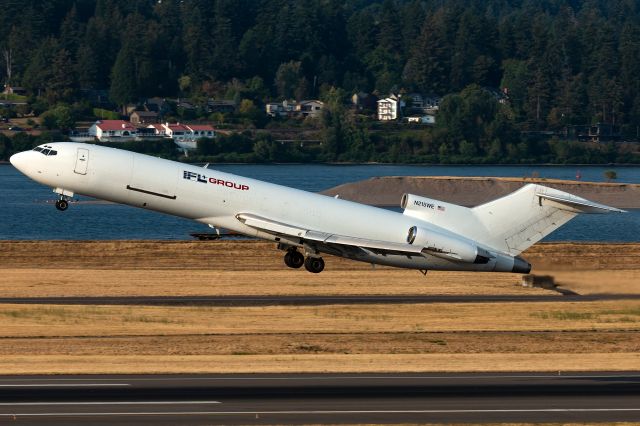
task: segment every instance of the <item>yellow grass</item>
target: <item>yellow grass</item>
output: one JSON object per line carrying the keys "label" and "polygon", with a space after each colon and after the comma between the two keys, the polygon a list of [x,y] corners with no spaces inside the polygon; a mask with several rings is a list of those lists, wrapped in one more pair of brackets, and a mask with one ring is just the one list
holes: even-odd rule
{"label": "yellow grass", "polygon": [[429,272],[426,277],[417,271],[392,269],[367,270],[329,270],[319,274],[311,274],[303,270],[282,269],[266,273],[262,271],[188,270],[147,270],[63,269],[9,268],[0,270],[3,276],[2,297],[87,296],[141,296],[145,295],[166,296],[223,295],[339,295],[369,294],[373,295],[396,294],[427,294],[458,295],[489,294],[516,295],[521,294],[558,296],[557,293],[540,289],[522,288],[519,275],[502,273],[484,274],[465,272]]}
{"label": "yellow grass", "polygon": [[487,372],[510,371],[514,372],[543,371],[558,373],[587,370],[591,371],[634,370],[640,366],[640,353],[599,353],[566,355],[562,353],[540,354],[505,354],[383,354],[361,355],[322,354],[304,355],[254,355],[232,356],[202,355],[180,356],[144,356],[128,355],[115,357],[105,356],[0,356],[0,362],[4,372],[14,374],[48,374],[54,371],[58,374],[140,373],[144,374],[161,373],[239,373],[246,372],[279,373],[302,372],[313,373],[336,372],[435,372],[480,371]]}
{"label": "yellow grass", "polygon": [[346,333],[371,332],[382,333],[405,332],[488,331],[640,330],[640,301],[611,301],[605,302],[562,303],[447,303],[396,305],[265,306],[261,307],[194,307],[96,306],[14,305],[0,305],[1,337],[68,336],[98,336],[204,334],[289,333]]}
{"label": "yellow grass", "polygon": [[[32,305],[0,304],[0,364],[4,373],[289,372],[360,371],[364,372],[403,371],[549,371],[639,369],[640,300],[567,303],[556,292],[521,287],[518,274],[429,272],[426,277],[415,271],[371,267],[365,264],[327,257],[327,270],[318,275],[282,267],[282,254],[269,243],[247,241],[207,243],[203,242],[0,242],[2,297],[82,296],[315,295],[443,294],[448,295],[547,295],[549,301],[532,303],[455,303],[237,307]],[[640,293],[640,245],[606,245],[544,244],[535,246],[524,255],[532,260],[539,273],[552,274],[560,284],[580,293]]]}

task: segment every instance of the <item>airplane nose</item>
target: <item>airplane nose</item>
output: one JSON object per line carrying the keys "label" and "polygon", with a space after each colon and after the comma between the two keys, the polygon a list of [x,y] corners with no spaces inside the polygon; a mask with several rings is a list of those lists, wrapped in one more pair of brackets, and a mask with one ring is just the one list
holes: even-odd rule
{"label": "airplane nose", "polygon": [[24,173],[28,163],[29,151],[25,151],[25,152],[16,153],[10,157],[10,161],[12,165],[20,171]]}

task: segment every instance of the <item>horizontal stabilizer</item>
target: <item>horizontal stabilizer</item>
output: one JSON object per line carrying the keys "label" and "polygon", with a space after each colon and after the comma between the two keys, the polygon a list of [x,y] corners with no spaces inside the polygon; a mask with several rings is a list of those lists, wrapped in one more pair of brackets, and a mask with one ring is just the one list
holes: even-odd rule
{"label": "horizontal stabilizer", "polygon": [[[583,198],[567,193],[555,193],[551,194],[542,192],[536,194],[538,197],[552,201],[567,207],[571,209],[571,211],[576,211],[580,213],[587,213],[598,214],[615,212],[620,213],[624,213],[625,211],[620,209],[593,202]],[[556,207],[562,209],[561,205]]]}

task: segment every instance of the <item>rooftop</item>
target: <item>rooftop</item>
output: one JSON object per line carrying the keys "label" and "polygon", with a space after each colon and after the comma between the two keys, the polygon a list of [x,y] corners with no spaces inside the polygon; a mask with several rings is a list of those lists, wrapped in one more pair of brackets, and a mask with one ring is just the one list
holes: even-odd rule
{"label": "rooftop", "polygon": [[101,120],[96,122],[97,127],[104,131],[127,130],[131,131],[135,131],[136,127],[128,121],[120,120]]}

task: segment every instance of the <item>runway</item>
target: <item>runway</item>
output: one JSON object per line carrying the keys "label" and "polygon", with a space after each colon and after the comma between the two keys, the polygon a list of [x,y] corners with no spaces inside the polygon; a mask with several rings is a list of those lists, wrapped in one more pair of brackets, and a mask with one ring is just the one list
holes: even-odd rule
{"label": "runway", "polygon": [[217,296],[117,296],[89,297],[0,297],[0,304],[44,304],[67,305],[124,305],[157,306],[259,306],[282,305],[314,306],[340,304],[418,304],[441,303],[489,303],[512,302],[582,302],[624,300],[640,300],[640,294],[604,294],[600,295],[449,295],[348,295],[326,296],[243,296],[239,295]]}
{"label": "runway", "polygon": [[476,422],[586,422],[640,421],[640,372],[604,372],[600,373],[543,374],[463,374],[313,375],[307,374],[257,375],[59,376],[0,376],[0,421],[18,421],[22,424],[245,424]]}

